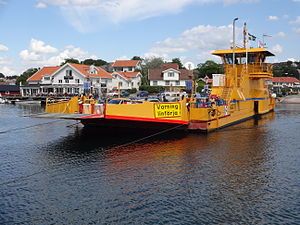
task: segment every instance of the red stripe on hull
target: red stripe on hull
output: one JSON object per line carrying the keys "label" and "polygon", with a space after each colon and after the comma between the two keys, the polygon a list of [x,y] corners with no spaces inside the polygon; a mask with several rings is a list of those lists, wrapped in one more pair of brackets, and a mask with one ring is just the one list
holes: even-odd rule
{"label": "red stripe on hull", "polygon": [[133,117],[115,116],[110,115],[106,115],[105,118],[106,119],[122,120],[135,121],[148,122],[161,123],[174,124],[178,124],[187,125],[188,123],[187,121],[179,120],[173,120],[163,119],[149,118]]}

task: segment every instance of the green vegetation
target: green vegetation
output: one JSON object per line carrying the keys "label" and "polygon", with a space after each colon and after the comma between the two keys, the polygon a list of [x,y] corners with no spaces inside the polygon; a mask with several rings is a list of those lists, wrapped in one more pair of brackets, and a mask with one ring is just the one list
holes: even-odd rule
{"label": "green vegetation", "polygon": [[204,63],[202,63],[198,64],[196,70],[198,71],[199,77],[205,78],[203,77],[207,76],[212,77],[212,74],[220,74],[224,73],[224,70],[222,65],[215,62],[211,60],[208,60]]}
{"label": "green vegetation", "polygon": [[142,60],[144,59],[139,56],[134,56],[130,59],[133,60],[137,60],[144,61]]}
{"label": "green vegetation", "polygon": [[162,58],[158,57],[154,57],[152,58],[148,58],[144,59],[142,66],[142,72],[141,70],[142,76],[142,85],[147,85],[149,84],[148,77],[148,70],[151,69],[157,68],[161,67],[161,66],[164,62]]}
{"label": "green vegetation", "polygon": [[18,78],[17,76],[16,84],[19,85],[21,81],[22,85],[27,84],[27,81],[26,80],[40,69],[36,68],[31,68],[29,69],[28,69],[22,73]]}
{"label": "green vegetation", "polygon": [[165,88],[161,86],[155,86],[144,85],[140,86],[139,90],[144,91],[148,91],[150,94],[157,93],[161,92],[165,90]]}
{"label": "green vegetation", "polygon": [[274,77],[287,77],[287,76],[291,77],[295,77],[299,79],[300,79],[300,62],[296,62],[286,61],[288,62],[274,63],[273,66],[273,73]]}
{"label": "green vegetation", "polygon": [[70,58],[66,58],[68,59],[64,59],[66,60],[59,65],[62,66],[66,64],[67,63],[81,64],[80,63],[78,59]]}
{"label": "green vegetation", "polygon": [[109,63],[104,60],[100,59],[95,60],[93,59],[86,59],[83,61],[81,61],[81,64],[88,65],[92,65],[97,66],[101,67],[100,66],[106,65]]}
{"label": "green vegetation", "polygon": [[184,68],[182,63],[180,59],[181,58],[173,58],[172,61],[172,63],[177,63],[179,65],[179,69],[183,69]]}

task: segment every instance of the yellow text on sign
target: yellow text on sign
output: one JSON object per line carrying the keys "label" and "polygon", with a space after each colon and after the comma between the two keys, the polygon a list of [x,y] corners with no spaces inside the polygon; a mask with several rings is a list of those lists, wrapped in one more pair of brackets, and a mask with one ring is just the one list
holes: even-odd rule
{"label": "yellow text on sign", "polygon": [[178,103],[163,103],[159,104],[155,104],[154,107],[155,117],[158,118],[163,118],[180,117],[181,115],[181,105]]}

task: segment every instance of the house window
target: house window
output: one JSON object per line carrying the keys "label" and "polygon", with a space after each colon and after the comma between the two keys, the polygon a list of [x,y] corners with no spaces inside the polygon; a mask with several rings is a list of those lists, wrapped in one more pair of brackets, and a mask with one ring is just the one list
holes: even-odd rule
{"label": "house window", "polygon": [[58,79],[58,83],[62,83],[62,82],[61,78],[59,81]]}
{"label": "house window", "polygon": [[119,82],[119,87],[122,87],[122,82]]}
{"label": "house window", "polygon": [[153,81],[153,86],[157,86],[158,84],[158,82],[157,81]]}
{"label": "house window", "polygon": [[180,85],[180,81],[176,81],[176,85],[179,86]]}
{"label": "house window", "polygon": [[71,77],[72,75],[72,70],[66,70],[66,75],[67,77]]}
{"label": "house window", "polygon": [[98,79],[97,78],[96,83],[100,83],[100,79]]}
{"label": "house window", "polygon": [[174,72],[169,72],[168,75],[168,77],[174,77]]}
{"label": "house window", "polygon": [[170,85],[170,81],[165,81],[165,85],[168,85],[166,86]]}
{"label": "house window", "polygon": [[79,84],[80,82],[80,80],[79,79],[75,79],[75,83]]}
{"label": "house window", "polygon": [[69,80],[67,79],[66,78],[65,83],[69,83]]}
{"label": "house window", "polygon": [[134,82],[131,82],[131,86],[134,86]]}

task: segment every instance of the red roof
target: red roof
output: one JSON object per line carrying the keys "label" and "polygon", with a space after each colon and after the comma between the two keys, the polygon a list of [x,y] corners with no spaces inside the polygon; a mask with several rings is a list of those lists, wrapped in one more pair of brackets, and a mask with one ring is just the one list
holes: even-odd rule
{"label": "red roof", "polygon": [[40,81],[43,77],[47,75],[51,75],[61,67],[58,66],[53,66],[49,67],[44,67],[35,73],[30,77],[26,80],[29,81]]}
{"label": "red roof", "polygon": [[138,76],[140,73],[141,72],[128,72],[116,71],[118,72],[114,72],[114,74],[119,74],[124,77],[128,79],[134,78]]}
{"label": "red roof", "polygon": [[176,63],[164,63],[166,64],[162,64],[160,68],[149,69],[148,72],[148,76],[149,80],[163,80],[163,71],[170,69],[174,69],[178,71],[179,71],[179,80],[191,80],[192,78],[192,72],[191,72],[186,69],[179,69],[179,65]]}
{"label": "red roof", "polygon": [[164,70],[166,70],[172,68],[178,70],[179,70],[179,65],[176,63],[166,63],[162,64],[161,68]]}
{"label": "red roof", "polygon": [[97,74],[92,74],[88,71],[90,71],[90,66],[88,65],[79,64],[69,63],[69,65],[73,67],[77,70],[82,74],[87,77],[93,77],[106,78],[110,79],[112,78],[111,74],[106,71],[100,67],[96,67],[97,72],[98,70]]}
{"label": "red roof", "polygon": [[112,67],[136,67],[140,61],[141,60],[117,60],[113,63]]}
{"label": "red roof", "polygon": [[279,83],[295,83],[300,82],[297,78],[293,77],[273,77],[272,80],[272,82]]}

